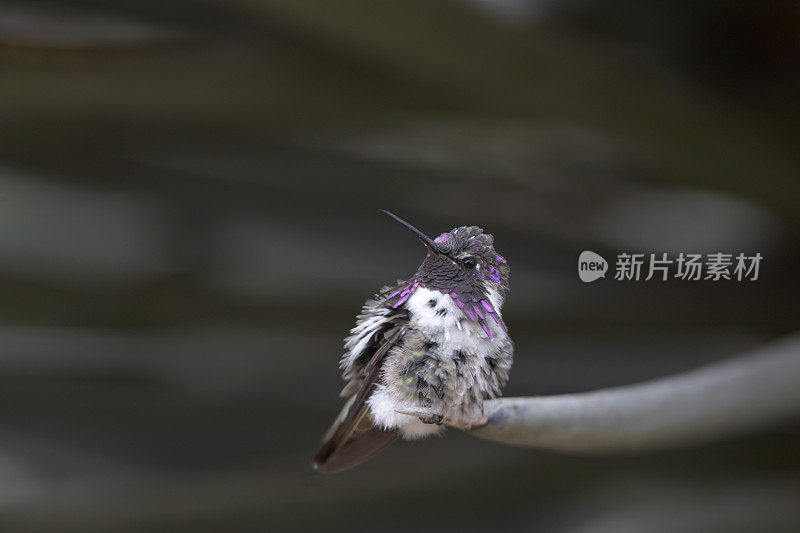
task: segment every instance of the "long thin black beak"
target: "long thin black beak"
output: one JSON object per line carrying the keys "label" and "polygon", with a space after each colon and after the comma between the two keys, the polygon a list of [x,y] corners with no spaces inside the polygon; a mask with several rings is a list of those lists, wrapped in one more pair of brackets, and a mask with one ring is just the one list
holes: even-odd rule
{"label": "long thin black beak", "polygon": [[388,211],[381,209],[378,210],[385,214],[403,226],[417,236],[429,250],[435,253],[439,253],[437,246],[430,238],[421,231],[399,217]]}

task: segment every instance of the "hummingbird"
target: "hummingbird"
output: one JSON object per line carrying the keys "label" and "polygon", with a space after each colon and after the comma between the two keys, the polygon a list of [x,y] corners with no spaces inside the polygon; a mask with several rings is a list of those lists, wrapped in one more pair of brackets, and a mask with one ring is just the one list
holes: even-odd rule
{"label": "hummingbird", "polygon": [[476,226],[460,226],[433,239],[389,211],[380,210],[415,235],[427,249],[426,257],[413,276],[384,287],[364,304],[355,326],[344,341],[344,352],[340,365],[346,385],[339,396],[348,399],[311,463],[317,471],[325,474],[340,472],[366,461],[399,438],[412,440],[442,433],[444,424],[465,429],[485,422],[483,401],[499,396],[508,379],[513,357],[513,345],[500,312],[509,288],[509,264],[494,248],[494,237]]}

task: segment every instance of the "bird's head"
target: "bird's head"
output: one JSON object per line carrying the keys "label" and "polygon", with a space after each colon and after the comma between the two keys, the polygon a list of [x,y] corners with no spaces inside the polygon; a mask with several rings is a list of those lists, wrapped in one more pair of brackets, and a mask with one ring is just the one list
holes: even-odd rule
{"label": "bird's head", "polygon": [[464,303],[486,299],[492,290],[502,298],[509,287],[509,277],[510,269],[507,262],[494,248],[494,237],[476,226],[460,226],[433,239],[392,213],[382,211],[416,235],[427,248],[427,255],[417,271],[416,280],[420,286],[450,295],[456,300]]}

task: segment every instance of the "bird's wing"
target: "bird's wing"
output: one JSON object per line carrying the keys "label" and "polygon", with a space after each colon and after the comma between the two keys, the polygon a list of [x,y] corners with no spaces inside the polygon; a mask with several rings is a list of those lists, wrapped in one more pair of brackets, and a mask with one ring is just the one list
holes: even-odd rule
{"label": "bird's wing", "polygon": [[396,287],[390,287],[382,290],[375,298],[366,303],[357,325],[344,344],[348,350],[342,361],[345,377],[350,380],[342,395],[352,394],[326,436],[312,463],[315,469],[322,473],[335,473],[357,465],[373,456],[398,438],[398,431],[375,428],[368,414],[368,400],[380,378],[383,359],[401,337],[409,317],[403,308],[393,307],[392,298],[387,298]]}

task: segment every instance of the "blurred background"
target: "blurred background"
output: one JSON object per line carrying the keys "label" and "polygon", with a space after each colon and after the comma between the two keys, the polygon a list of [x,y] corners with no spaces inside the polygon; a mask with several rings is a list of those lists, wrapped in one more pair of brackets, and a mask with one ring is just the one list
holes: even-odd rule
{"label": "blurred background", "polygon": [[[339,408],[341,342],[364,300],[384,283],[413,274],[424,255],[417,241],[376,211],[389,208],[433,236],[465,223],[484,226],[512,266],[512,291],[504,313],[516,344],[516,360],[506,396],[567,393],[635,383],[731,357],[798,329],[800,285],[800,99],[800,11],[794,2],[468,0],[383,2],[365,1],[18,0],[0,2],[0,453],[0,530],[5,531],[224,531],[329,530],[738,531],[797,531],[800,526],[800,423],[690,449],[638,456],[574,457],[501,446],[451,431],[442,439],[395,445],[357,470],[328,478],[311,473],[309,459]],[[579,282],[576,256],[587,248],[613,260],[618,252],[760,252],[764,258],[757,282]]]}

